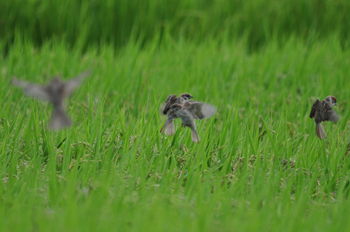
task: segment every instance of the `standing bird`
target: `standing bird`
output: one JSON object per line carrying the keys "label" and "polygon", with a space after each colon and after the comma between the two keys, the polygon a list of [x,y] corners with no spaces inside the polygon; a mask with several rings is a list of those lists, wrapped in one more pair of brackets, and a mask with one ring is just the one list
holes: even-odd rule
{"label": "standing bird", "polygon": [[49,129],[55,130],[63,128],[68,127],[73,123],[68,117],[64,111],[64,100],[71,95],[76,88],[80,86],[82,80],[90,74],[89,72],[83,72],[76,77],[70,80],[65,82],[61,81],[59,77],[54,77],[48,85],[44,86],[34,84],[24,81],[19,80],[15,78],[12,80],[12,84],[16,86],[22,87],[26,94],[35,98],[43,100],[48,101],[53,105],[53,111],[51,119],[49,125]]}
{"label": "standing bird", "polygon": [[191,128],[191,134],[192,142],[200,142],[200,140],[197,132],[195,123],[194,119],[196,118],[199,119],[203,119],[211,116],[216,112],[216,108],[214,106],[200,102],[195,102],[191,104],[186,104],[186,106],[181,105],[177,103],[173,104],[170,108],[171,114],[172,112],[175,116],[180,118],[182,122],[182,126]]}
{"label": "standing bird", "polygon": [[320,101],[317,99],[314,103],[311,110],[310,114],[310,118],[313,118],[316,125],[316,134],[320,139],[324,139],[327,135],[323,128],[321,123],[324,121],[331,121],[337,123],[339,119],[339,115],[332,109],[332,106],[337,106],[337,99],[333,96],[327,96],[324,100]]}
{"label": "standing bird", "polygon": [[175,96],[177,95],[169,95],[166,100],[162,113],[165,115],[168,115],[165,123],[160,132],[165,134],[166,135],[172,135],[175,133],[175,129],[174,120],[177,118],[175,114],[171,112],[169,112],[170,106],[176,103],[183,105],[184,103],[189,102],[193,102],[189,100],[194,97],[193,96],[187,93],[183,93],[178,97]]}

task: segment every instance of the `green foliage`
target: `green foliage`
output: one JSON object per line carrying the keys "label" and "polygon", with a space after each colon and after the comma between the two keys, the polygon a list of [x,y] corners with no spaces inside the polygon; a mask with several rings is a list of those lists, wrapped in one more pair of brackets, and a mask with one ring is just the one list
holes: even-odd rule
{"label": "green foliage", "polygon": [[[160,45],[156,39],[141,48],[141,44],[129,42],[117,53],[112,45],[91,46],[83,55],[79,46],[69,49],[66,42],[50,42],[37,49],[30,40],[15,40],[6,57],[0,59],[0,102],[2,106],[0,128],[0,231],[7,231],[215,231],[345,231],[349,229],[348,216],[350,212],[349,195],[349,106],[347,100],[350,96],[348,85],[349,52],[342,50],[337,36],[309,45],[291,38],[281,48],[275,39],[258,53],[248,54],[246,40],[219,43],[209,39],[200,44],[173,40],[168,37]],[[57,132],[48,131],[46,127],[50,116],[50,105],[24,96],[21,90],[10,86],[11,76],[44,84],[52,75],[60,75],[67,79],[89,68],[93,73],[67,102],[67,110],[75,123],[73,128]],[[178,94],[189,91],[196,99],[217,105],[218,111],[214,117],[197,123],[201,144],[192,144],[189,129],[182,128],[176,121],[177,133],[172,137],[165,137],[158,132],[165,120],[159,113],[160,105],[169,94]],[[332,94],[338,98],[337,112],[342,116],[338,124],[324,123],[329,138],[321,142],[315,135],[315,126],[308,114],[314,100]]]}
{"label": "green foliage", "polygon": [[220,0],[213,1],[203,0],[181,0],[173,1],[155,0],[151,1],[125,0],[54,0],[47,1],[38,0],[0,0],[0,38],[11,44],[17,32],[20,32],[36,45],[41,45],[47,41],[53,39],[64,40],[68,45],[73,46],[79,41],[85,47],[94,44],[107,43],[119,47],[126,44],[130,40],[136,39],[145,43],[169,33],[176,40],[180,38],[200,43],[203,39],[225,37],[231,40],[247,36],[247,45],[251,51],[255,51],[263,45],[277,38],[280,43],[286,42],[291,34],[306,40],[311,40],[313,42],[319,38],[325,38],[331,35],[338,34],[343,47],[348,46],[350,26],[350,4],[348,0],[232,0],[228,1]]}

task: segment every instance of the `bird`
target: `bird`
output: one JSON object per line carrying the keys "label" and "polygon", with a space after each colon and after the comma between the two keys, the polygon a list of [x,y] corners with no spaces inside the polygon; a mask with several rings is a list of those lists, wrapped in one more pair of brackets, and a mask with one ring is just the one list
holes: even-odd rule
{"label": "bird", "polygon": [[54,77],[48,84],[44,86],[35,84],[25,81],[19,80],[15,78],[12,79],[12,84],[19,87],[23,89],[24,93],[30,96],[41,100],[48,101],[53,105],[53,111],[48,127],[52,130],[56,130],[68,127],[72,125],[72,122],[65,112],[64,109],[64,100],[72,94],[75,89],[81,85],[83,79],[90,75],[90,71],[86,71],[77,75],[77,76],[65,82],[58,77]]}
{"label": "bird", "polygon": [[333,96],[327,96],[324,100],[320,101],[318,99],[314,102],[312,107],[311,109],[310,116],[314,121],[316,125],[316,134],[321,140],[325,138],[326,138],[327,135],[323,128],[321,123],[324,121],[331,121],[335,123],[337,123],[339,119],[339,115],[332,109],[333,106],[337,106],[337,99]]}
{"label": "bird", "polygon": [[166,122],[165,122],[163,127],[161,128],[160,132],[165,134],[166,135],[171,135],[175,134],[175,129],[174,120],[177,118],[175,114],[171,112],[169,113],[170,106],[176,103],[183,105],[185,102],[189,102],[192,97],[193,99],[193,96],[188,93],[184,93],[178,96],[177,98],[176,95],[169,95],[167,98],[162,111],[163,115],[168,115],[167,118]]}
{"label": "bird", "polygon": [[195,103],[181,105],[181,104],[176,103],[170,106],[170,109],[169,109],[174,116],[181,119],[183,128],[184,127],[189,127],[191,130],[191,136],[192,142],[196,142],[199,143],[200,139],[197,132],[195,123],[194,119],[203,119],[209,117],[210,117],[216,112],[216,108],[212,105],[200,102],[193,102]]}
{"label": "bird", "polygon": [[194,97],[188,93],[184,93],[180,95],[178,96],[180,97],[176,97],[176,95],[169,95],[166,100],[163,110],[163,114],[166,115],[171,105],[175,104],[176,103],[183,104],[185,102],[190,100],[190,99]]}

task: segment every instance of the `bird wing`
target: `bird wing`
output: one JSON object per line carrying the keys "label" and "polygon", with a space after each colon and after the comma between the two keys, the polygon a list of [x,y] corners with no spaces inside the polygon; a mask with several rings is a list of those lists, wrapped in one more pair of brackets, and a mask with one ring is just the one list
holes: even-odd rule
{"label": "bird wing", "polygon": [[165,116],[169,110],[170,106],[174,104],[175,102],[176,104],[177,99],[176,95],[169,95],[166,100],[165,104],[162,111]]}
{"label": "bird wing", "polygon": [[185,109],[190,112],[192,116],[196,119],[201,119],[212,116],[216,111],[216,108],[213,106],[212,105],[200,102],[194,102],[187,106]]}
{"label": "bird wing", "polygon": [[317,100],[313,103],[312,109],[311,107],[310,118],[314,118],[318,107],[319,105],[319,99],[315,99]]}
{"label": "bird wing", "polygon": [[340,117],[339,116],[333,109],[332,110],[328,110],[326,116],[327,114],[327,118],[329,122],[330,121],[337,123],[338,122]]}
{"label": "bird wing", "polygon": [[75,89],[81,85],[83,79],[90,75],[90,71],[86,71],[84,72],[79,74],[79,75],[72,79],[64,83],[64,97],[68,97],[72,94]]}
{"label": "bird wing", "polygon": [[26,81],[22,81],[15,78],[12,79],[12,84],[16,86],[21,87],[26,94],[33,97],[43,100],[48,101],[50,101],[50,96],[45,87],[43,86],[37,85]]}
{"label": "bird wing", "polygon": [[339,121],[339,115],[334,111],[332,107],[328,102],[324,101],[322,116],[323,114],[323,120],[326,121],[330,121],[335,122],[335,123]]}

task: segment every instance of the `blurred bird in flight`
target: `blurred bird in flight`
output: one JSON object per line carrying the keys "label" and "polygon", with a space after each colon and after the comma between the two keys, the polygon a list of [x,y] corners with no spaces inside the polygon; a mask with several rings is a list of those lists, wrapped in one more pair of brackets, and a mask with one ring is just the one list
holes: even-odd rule
{"label": "blurred bird in flight", "polygon": [[56,130],[71,126],[72,122],[67,115],[64,110],[64,103],[65,99],[71,95],[75,89],[81,85],[83,79],[90,75],[89,70],[80,74],[74,78],[65,82],[58,77],[54,77],[51,82],[44,86],[39,85],[35,84],[25,81],[19,80],[15,78],[12,79],[12,84],[19,87],[23,88],[24,92],[28,95],[35,98],[50,102],[53,106],[53,111],[51,119],[49,123],[49,129]]}

